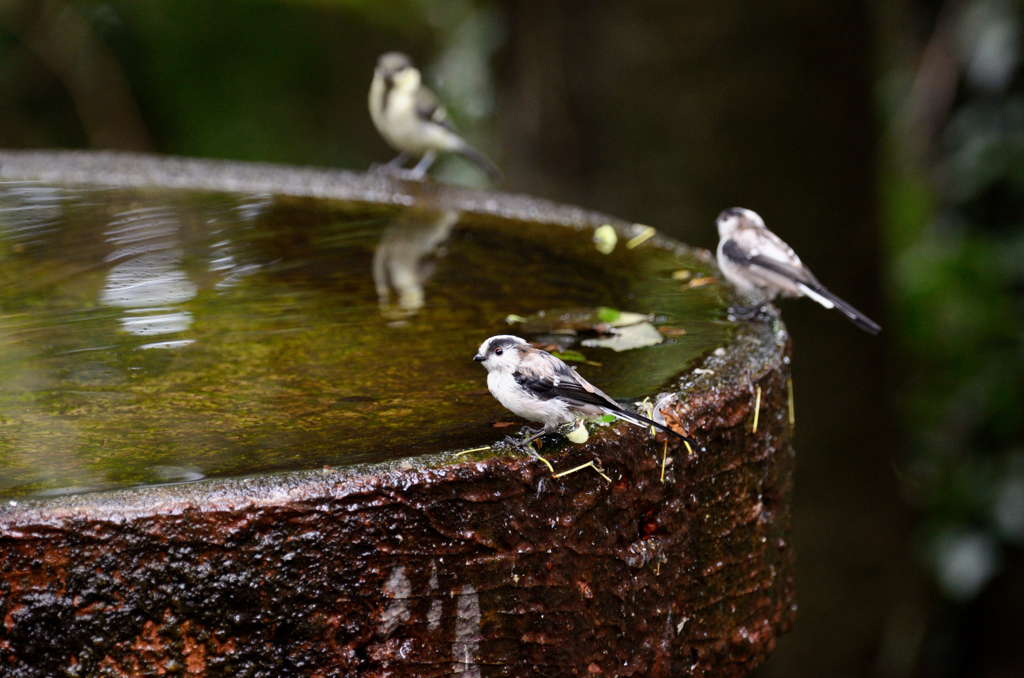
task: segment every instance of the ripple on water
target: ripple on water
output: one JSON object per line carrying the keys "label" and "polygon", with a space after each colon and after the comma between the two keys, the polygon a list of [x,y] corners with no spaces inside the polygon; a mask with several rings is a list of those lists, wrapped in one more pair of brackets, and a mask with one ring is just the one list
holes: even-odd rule
{"label": "ripple on water", "polygon": [[655,347],[621,354],[588,348],[579,372],[617,398],[641,397],[656,392],[676,371],[727,339],[714,284],[682,293],[671,272],[686,267],[706,273],[706,261],[649,244],[601,255],[594,247],[591,230],[522,222],[491,215],[425,212],[414,207],[164,190],[84,189],[20,182],[0,186],[0,496],[53,495],[130,485],[186,482],[203,478],[378,461],[489,444],[508,433],[490,424],[510,416],[486,393],[485,372],[470,359],[484,337],[509,331],[507,315],[530,316],[545,309],[604,306],[657,315],[658,321],[687,331]]}

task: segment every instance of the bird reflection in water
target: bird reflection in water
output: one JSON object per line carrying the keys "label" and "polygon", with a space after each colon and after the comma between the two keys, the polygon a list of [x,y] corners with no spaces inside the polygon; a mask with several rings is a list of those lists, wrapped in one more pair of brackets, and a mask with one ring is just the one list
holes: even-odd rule
{"label": "bird reflection in water", "polygon": [[424,285],[434,273],[437,259],[443,254],[443,246],[461,215],[456,210],[430,213],[409,211],[396,218],[385,229],[375,252],[373,263],[373,274],[381,311],[385,318],[395,321],[410,317],[419,311],[425,304]]}

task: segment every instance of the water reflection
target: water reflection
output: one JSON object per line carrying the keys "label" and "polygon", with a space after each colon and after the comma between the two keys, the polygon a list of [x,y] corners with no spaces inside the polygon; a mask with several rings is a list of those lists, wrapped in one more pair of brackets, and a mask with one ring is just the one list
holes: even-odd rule
{"label": "water reflection", "polygon": [[213,216],[205,223],[212,237],[224,234],[225,238],[210,245],[210,257],[207,266],[208,271],[220,279],[213,285],[216,290],[223,291],[236,285],[244,278],[261,270],[261,263],[240,263],[242,246],[233,239],[232,232],[242,225],[255,225],[274,204],[274,197],[265,193],[243,197],[225,216]]}
{"label": "water reflection", "polygon": [[[184,256],[179,243],[181,225],[173,212],[163,207],[137,209],[123,213],[111,223],[106,233],[109,242],[119,247],[106,258],[108,262],[121,261],[109,270],[106,283],[100,295],[100,303],[125,309],[126,315],[120,320],[123,331],[140,336],[151,336],[180,333],[189,329],[193,322],[192,313],[176,307],[194,298],[199,290],[180,267]],[[147,344],[142,348],[171,348],[190,344],[192,340],[180,339],[172,342],[158,342]]]}
{"label": "water reflection", "polygon": [[237,284],[242,278],[257,272],[261,268],[259,264],[251,264],[239,265],[234,252],[234,244],[228,240],[213,244],[213,254],[208,267],[210,272],[220,276],[220,280],[213,286],[219,290],[225,290]]}
{"label": "water reflection", "polygon": [[384,460],[465,446],[474,448],[495,439],[490,421],[504,412],[485,390],[484,376],[468,357],[483,337],[505,331],[509,314],[531,315],[560,305],[620,307],[660,313],[679,326],[687,316],[689,333],[637,355],[604,353],[579,368],[616,397],[651,393],[688,360],[716,347],[723,338],[715,295],[681,294],[670,274],[681,266],[678,255],[652,248],[636,251],[596,252],[589,232],[454,212],[400,211],[388,206],[181,192],[0,185],[0,496],[72,492],[145,483],[191,482],[202,478]]}
{"label": "water reflection", "polygon": [[443,254],[442,248],[461,215],[455,211],[444,211],[437,213],[423,213],[411,212],[400,215],[387,226],[375,251],[373,263],[373,275],[382,315],[390,319],[399,319],[413,315],[425,305],[424,285],[435,272],[437,259]]}
{"label": "water reflection", "polygon": [[13,245],[14,249],[22,249],[27,245],[43,241],[50,234],[59,228],[68,191],[54,187],[30,182],[8,182],[0,185],[0,234]]}

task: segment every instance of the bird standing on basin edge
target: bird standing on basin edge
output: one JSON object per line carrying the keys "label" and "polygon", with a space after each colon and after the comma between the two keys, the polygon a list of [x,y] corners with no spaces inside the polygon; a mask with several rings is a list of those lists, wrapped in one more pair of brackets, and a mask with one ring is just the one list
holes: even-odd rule
{"label": "bird standing on basin edge", "polygon": [[794,251],[776,235],[767,229],[761,217],[750,209],[732,208],[722,212],[716,220],[720,238],[717,252],[717,262],[725,277],[755,302],[758,308],[770,302],[779,294],[796,297],[807,296],[826,308],[839,310],[860,328],[872,334],[877,334],[882,328],[856,309],[826,289],[804,265]]}
{"label": "bird standing on basin edge", "polygon": [[409,57],[399,52],[389,52],[379,57],[369,92],[369,109],[374,125],[388,144],[401,153],[386,166],[397,170],[410,156],[423,158],[408,174],[409,178],[421,179],[435,160],[438,152],[451,152],[461,155],[479,166],[495,181],[501,177],[501,173],[492,161],[458,135],[445,110],[436,97],[422,82],[422,76]]}
{"label": "bird standing on basin edge", "polygon": [[491,394],[505,407],[518,416],[531,421],[543,423],[543,427],[528,438],[517,443],[521,448],[541,436],[556,431],[559,426],[589,416],[610,414],[639,426],[654,426],[695,446],[696,441],[648,418],[628,410],[587,381],[563,361],[547,352],[533,347],[520,337],[509,335],[496,335],[483,342],[473,360],[481,362],[488,372],[487,384]]}

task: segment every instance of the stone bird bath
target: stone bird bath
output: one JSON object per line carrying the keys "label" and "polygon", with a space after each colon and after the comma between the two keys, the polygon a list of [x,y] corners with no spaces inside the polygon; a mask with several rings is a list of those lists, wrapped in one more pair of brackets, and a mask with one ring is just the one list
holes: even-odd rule
{"label": "stone bird bath", "polygon": [[[710,258],[636,224],[532,198],[336,171],[97,153],[0,153],[0,675],[48,678],[56,676],[741,676],[762,661],[794,618],[793,556],[789,536],[793,460],[788,338],[779,320],[734,324],[725,319],[728,290],[716,282]],[[470,359],[484,337],[509,332],[578,353],[580,373],[614,397],[634,402],[668,395],[663,415],[702,443],[694,452],[627,423],[593,424],[587,443],[543,446],[553,469],[510,448],[485,449],[522,425],[486,393],[485,372]],[[582,346],[568,329],[581,314],[560,311],[602,307],[650,315],[664,342],[623,352]],[[595,228],[608,224],[618,237],[609,253],[597,250]]]}

